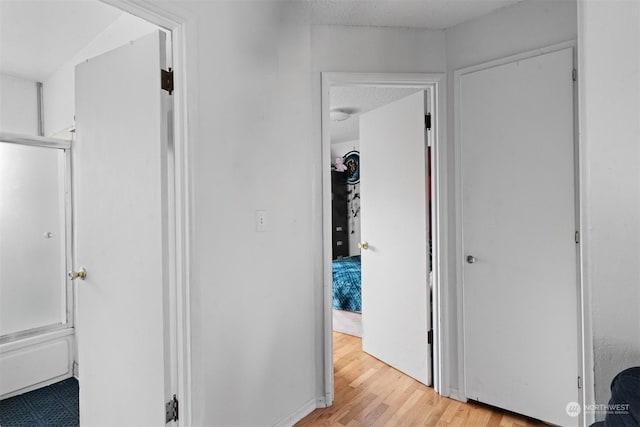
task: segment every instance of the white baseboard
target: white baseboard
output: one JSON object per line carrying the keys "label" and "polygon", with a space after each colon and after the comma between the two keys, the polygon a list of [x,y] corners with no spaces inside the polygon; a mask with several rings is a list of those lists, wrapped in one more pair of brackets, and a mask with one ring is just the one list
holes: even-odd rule
{"label": "white baseboard", "polygon": [[327,403],[329,399],[329,397],[327,394],[326,396],[322,396],[317,398],[316,401],[316,408],[324,408],[328,407],[332,405],[332,403]]}
{"label": "white baseboard", "polygon": [[304,404],[296,410],[290,415],[278,423],[274,424],[274,427],[291,427],[303,418],[308,415],[316,409],[316,399],[314,398]]}
{"label": "white baseboard", "polygon": [[461,396],[458,390],[454,388],[450,388],[450,392],[448,397],[455,400],[465,403],[469,400],[464,396]]}

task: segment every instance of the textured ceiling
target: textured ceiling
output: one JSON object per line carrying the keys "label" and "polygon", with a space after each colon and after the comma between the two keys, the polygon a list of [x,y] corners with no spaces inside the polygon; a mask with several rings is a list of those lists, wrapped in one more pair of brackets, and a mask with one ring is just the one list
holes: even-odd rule
{"label": "textured ceiling", "polygon": [[311,0],[311,12],[312,23],[330,25],[377,26],[444,29],[487,14],[499,8],[517,3],[522,0]]}
{"label": "textured ceiling", "polygon": [[351,117],[343,121],[330,123],[331,143],[340,143],[359,139],[359,115],[414,93],[420,90],[415,88],[387,88],[365,87],[332,87],[331,92],[330,105],[331,109],[342,109],[352,113]]}
{"label": "textured ceiling", "polygon": [[0,73],[12,75],[34,81],[43,81],[120,16],[122,12],[96,0],[75,0],[71,1],[61,0],[34,0],[28,1],[0,0]]}
{"label": "textured ceiling", "polygon": [[[12,75],[35,81],[43,81],[78,51],[118,18],[122,12],[97,0],[0,0],[0,73]],[[498,8],[516,3],[521,0],[309,0],[312,23],[319,24],[409,27],[441,29],[487,14]]]}

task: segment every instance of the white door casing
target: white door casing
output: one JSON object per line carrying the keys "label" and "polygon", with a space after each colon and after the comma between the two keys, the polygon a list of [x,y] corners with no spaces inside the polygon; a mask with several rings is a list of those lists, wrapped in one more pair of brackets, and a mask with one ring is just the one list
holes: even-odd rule
{"label": "white door casing", "polygon": [[165,45],[163,33],[155,32],[134,42],[80,64],[76,68],[76,139],[73,152],[75,209],[75,269],[86,266],[87,280],[76,280],[78,312],[77,325],[78,355],[80,370],[80,419],[83,426],[103,425],[115,422],[120,425],[165,425],[164,403],[170,394],[169,373],[168,305],[169,265],[167,138],[166,92],[161,90],[160,72],[165,60]]}
{"label": "white door casing", "polygon": [[462,199],[462,223],[464,362],[466,397],[560,425],[577,425],[578,419],[567,414],[567,403],[578,401],[578,289],[577,274],[575,180],[574,158],[573,53],[571,47],[560,50],[462,74],[459,79],[459,132]]}
{"label": "white door casing", "polygon": [[370,246],[362,252],[362,300],[363,350],[399,370],[425,384],[431,384],[430,346],[427,341],[430,324],[428,272],[429,268],[426,158],[427,140],[425,121],[427,98],[423,90],[360,116],[361,237]]}

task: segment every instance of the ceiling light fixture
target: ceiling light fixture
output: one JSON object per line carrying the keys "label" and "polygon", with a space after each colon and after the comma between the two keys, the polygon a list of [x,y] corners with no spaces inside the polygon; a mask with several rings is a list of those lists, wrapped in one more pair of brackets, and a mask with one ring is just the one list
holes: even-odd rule
{"label": "ceiling light fixture", "polygon": [[334,109],[330,111],[330,120],[333,121],[343,121],[348,119],[352,115],[345,111],[338,109]]}

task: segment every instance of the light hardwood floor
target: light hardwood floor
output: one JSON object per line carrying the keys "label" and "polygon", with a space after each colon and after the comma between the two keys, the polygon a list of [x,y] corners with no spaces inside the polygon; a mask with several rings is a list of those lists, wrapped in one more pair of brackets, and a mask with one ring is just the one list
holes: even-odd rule
{"label": "light hardwood floor", "polygon": [[362,426],[477,426],[516,427],[546,426],[542,422],[476,403],[463,403],[440,396],[432,389],[403,374],[362,351],[360,338],[333,332],[334,348],[335,397],[333,406],[316,410],[299,422],[295,426],[345,426],[349,427]]}

